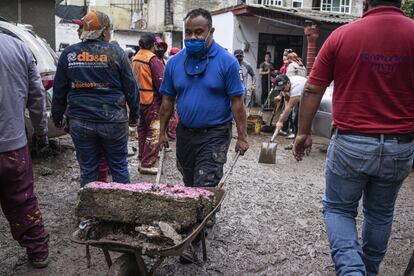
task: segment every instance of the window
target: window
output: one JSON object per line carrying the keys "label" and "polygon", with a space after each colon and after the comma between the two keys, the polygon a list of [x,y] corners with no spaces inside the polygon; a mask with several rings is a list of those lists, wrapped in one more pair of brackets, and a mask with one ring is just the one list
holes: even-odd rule
{"label": "window", "polygon": [[174,21],[173,20],[173,0],[166,0],[165,3],[165,10],[164,25],[173,25]]}
{"label": "window", "polygon": [[322,0],[321,11],[333,12],[342,13],[350,13],[351,11],[351,0]]}
{"label": "window", "polygon": [[302,8],[302,6],[303,0],[293,0],[292,2],[292,6],[295,8]]}
{"label": "window", "polygon": [[263,0],[261,1],[263,5],[270,6],[282,6],[283,2],[282,4],[282,0]]}

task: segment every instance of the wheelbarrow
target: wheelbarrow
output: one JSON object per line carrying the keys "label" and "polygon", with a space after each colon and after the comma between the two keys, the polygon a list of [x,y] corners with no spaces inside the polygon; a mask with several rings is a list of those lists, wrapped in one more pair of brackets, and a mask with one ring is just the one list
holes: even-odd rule
{"label": "wheelbarrow", "polygon": [[[87,232],[94,230],[101,222],[92,221],[81,224],[78,230],[73,233],[70,238],[72,242],[86,246],[86,252],[87,266],[90,267],[91,258],[89,248],[91,246],[101,249],[109,269],[107,275],[116,276],[136,275],[145,276],[151,276],[167,257],[181,256],[186,249],[190,247],[195,238],[200,237],[202,248],[203,261],[207,261],[207,253],[205,235],[205,231],[206,224],[215,213],[219,211],[225,196],[224,184],[231,172],[240,154],[237,154],[233,160],[231,167],[221,180],[217,187],[208,187],[204,188],[215,194],[215,202],[213,210],[200,222],[196,224],[184,239],[179,243],[173,246],[159,247],[157,244],[151,245],[146,241],[147,246],[143,247],[129,241],[121,241],[106,239],[88,239]],[[144,256],[155,258],[155,262],[150,269],[144,260]],[[113,252],[124,253],[114,261],[113,261],[109,252]]]}
{"label": "wheelbarrow", "polygon": [[406,269],[404,273],[404,276],[414,276],[414,252],[413,252]]}

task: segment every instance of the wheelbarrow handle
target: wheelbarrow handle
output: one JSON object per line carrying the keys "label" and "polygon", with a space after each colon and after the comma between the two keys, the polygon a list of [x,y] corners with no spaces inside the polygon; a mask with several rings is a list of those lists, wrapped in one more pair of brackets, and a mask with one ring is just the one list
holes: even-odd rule
{"label": "wheelbarrow handle", "polygon": [[218,188],[222,188],[224,185],[227,179],[231,173],[240,155],[240,152],[237,152],[235,156],[232,161],[231,166],[224,176],[222,178],[218,184]]}
{"label": "wheelbarrow handle", "polygon": [[156,178],[156,180],[155,184],[154,189],[159,186],[162,172],[163,168],[163,164],[165,155],[165,145],[160,146],[162,147],[161,149],[159,163],[158,170]]}

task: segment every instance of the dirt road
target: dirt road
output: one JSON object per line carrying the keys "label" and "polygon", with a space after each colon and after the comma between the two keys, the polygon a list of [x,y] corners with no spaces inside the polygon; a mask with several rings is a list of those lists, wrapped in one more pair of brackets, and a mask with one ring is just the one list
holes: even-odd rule
{"label": "dirt road", "polygon": [[[290,153],[282,149],[289,141],[282,137],[278,138],[279,146],[276,165],[264,165],[257,162],[261,142],[270,139],[266,136],[250,136],[251,148],[245,157],[241,158],[226,186],[227,194],[216,224],[207,241],[208,261],[201,267],[194,265],[181,265],[176,258],[167,259],[156,275],[335,275],[330,256],[322,218],[321,206],[324,184],[324,160],[325,154],[322,150],[326,144],[326,140],[316,139],[311,155],[300,163],[295,162]],[[92,249],[92,266],[88,269],[86,264],[84,247],[73,244],[69,241],[69,235],[78,227],[74,212],[79,187],[78,180],[78,167],[74,153],[70,148],[70,140],[64,137],[61,141],[63,152],[58,156],[44,160],[34,160],[36,189],[46,225],[50,235],[51,262],[48,268],[41,270],[33,270],[27,263],[24,250],[12,239],[4,216],[0,216],[0,275],[104,275],[107,269],[100,251]],[[402,188],[397,206],[393,232],[386,258],[382,266],[380,275],[387,276],[402,275],[414,246],[414,174],[411,174]],[[175,168],[175,152],[167,155],[166,181],[173,183],[181,183],[179,174]],[[137,172],[136,156],[131,156],[130,163],[131,179],[136,182],[147,181],[154,181],[154,177],[141,177]],[[233,145],[228,157],[233,155]],[[358,217],[359,226],[362,218]]]}

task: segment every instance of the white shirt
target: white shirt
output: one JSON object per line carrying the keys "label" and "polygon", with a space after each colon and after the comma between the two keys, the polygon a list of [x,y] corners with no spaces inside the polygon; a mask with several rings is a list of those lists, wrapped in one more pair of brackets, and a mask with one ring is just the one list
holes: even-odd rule
{"label": "white shirt", "polygon": [[290,96],[292,97],[301,96],[302,93],[304,89],[305,83],[306,85],[307,78],[300,76],[290,76],[289,79],[290,79],[291,87]]}

